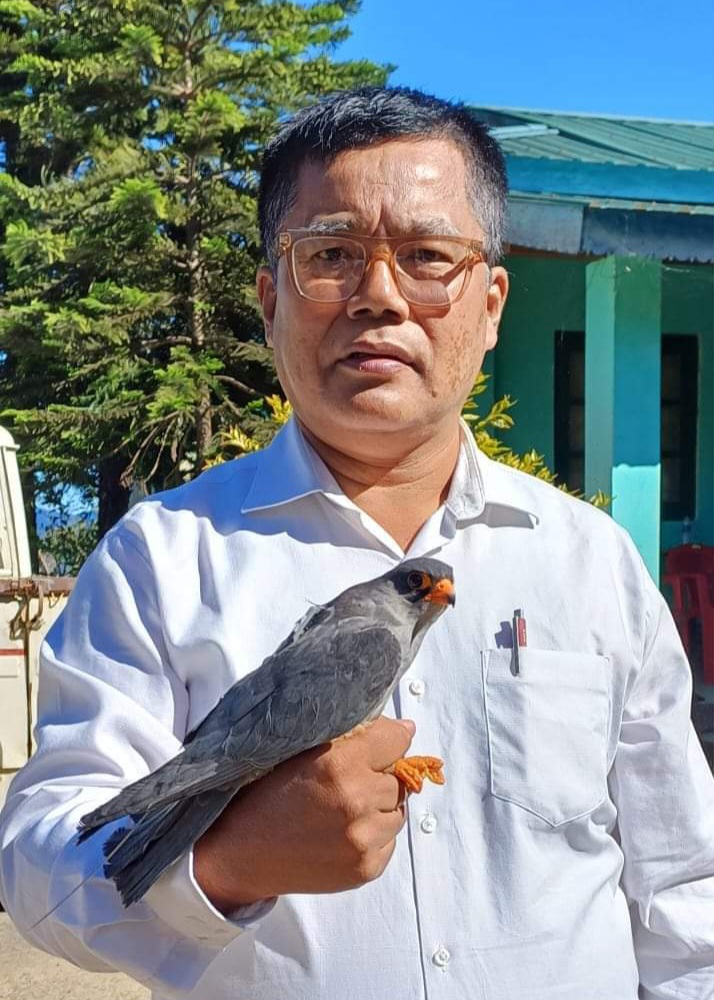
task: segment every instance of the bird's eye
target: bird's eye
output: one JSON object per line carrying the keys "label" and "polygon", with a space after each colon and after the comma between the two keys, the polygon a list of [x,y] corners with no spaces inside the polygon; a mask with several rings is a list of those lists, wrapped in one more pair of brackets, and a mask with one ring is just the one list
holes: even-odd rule
{"label": "bird's eye", "polygon": [[428,584],[423,573],[416,571],[411,571],[407,577],[407,585],[412,590],[419,590],[429,585]]}

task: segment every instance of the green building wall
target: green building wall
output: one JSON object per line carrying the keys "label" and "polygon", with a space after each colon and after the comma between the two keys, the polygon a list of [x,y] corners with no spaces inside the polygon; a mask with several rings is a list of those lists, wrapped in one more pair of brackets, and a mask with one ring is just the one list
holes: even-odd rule
{"label": "green building wall", "polygon": [[[535,449],[544,455],[549,467],[554,465],[554,337],[557,330],[585,330],[585,300],[586,260],[528,255],[512,255],[505,260],[512,285],[497,347],[484,366],[485,371],[492,374],[489,392],[482,397],[484,410],[489,400],[508,394],[518,402],[512,411],[515,423],[514,428],[504,434],[504,441],[519,452]],[[662,334],[697,334],[699,341],[697,510],[692,534],[693,540],[714,545],[714,282],[711,270],[703,266],[662,264]],[[664,551],[681,542],[682,524],[678,521],[661,523],[661,546]]]}
{"label": "green building wall", "polygon": [[557,330],[585,330],[585,264],[581,260],[530,256],[510,256],[506,261],[510,279],[510,293],[502,323],[498,345],[493,353],[494,391],[496,398],[508,393],[518,403],[511,412],[515,423],[503,438],[515,451],[522,452],[533,448],[544,455],[550,468],[554,462],[554,335]]}

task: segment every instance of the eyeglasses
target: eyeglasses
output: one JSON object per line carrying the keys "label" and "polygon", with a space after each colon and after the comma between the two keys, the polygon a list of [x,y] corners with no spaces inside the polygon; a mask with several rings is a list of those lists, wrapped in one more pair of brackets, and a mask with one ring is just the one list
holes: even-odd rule
{"label": "eyeglasses", "polygon": [[285,255],[295,289],[302,298],[318,302],[340,302],[348,300],[356,293],[368,268],[377,260],[384,260],[388,265],[403,298],[414,305],[440,307],[451,305],[460,299],[466,289],[473,267],[484,260],[482,244],[475,240],[454,236],[386,237],[335,234],[327,235],[313,235],[310,230],[296,229],[279,233],[279,255]]}

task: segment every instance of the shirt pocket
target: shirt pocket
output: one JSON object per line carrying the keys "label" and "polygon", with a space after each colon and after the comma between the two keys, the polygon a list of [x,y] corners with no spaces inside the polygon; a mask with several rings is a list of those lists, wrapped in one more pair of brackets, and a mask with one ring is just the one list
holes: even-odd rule
{"label": "shirt pocket", "polygon": [[555,827],[591,812],[607,795],[607,739],[610,711],[608,657],[574,652],[539,650],[527,647],[519,649],[519,674],[513,674],[513,651],[509,649],[485,650],[481,654],[490,764],[490,790],[492,795],[521,807]]}

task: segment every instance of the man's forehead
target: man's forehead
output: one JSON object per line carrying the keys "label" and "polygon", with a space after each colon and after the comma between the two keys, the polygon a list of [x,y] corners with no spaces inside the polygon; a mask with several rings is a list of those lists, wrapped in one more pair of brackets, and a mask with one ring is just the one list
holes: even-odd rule
{"label": "man's forehead", "polygon": [[321,231],[370,231],[377,219],[386,215],[395,231],[443,234],[458,233],[465,223],[464,212],[471,216],[464,158],[459,148],[450,140],[428,139],[413,141],[392,141],[365,148],[345,151],[327,163],[310,160],[304,163],[299,172],[295,199],[290,215],[290,225],[311,228]]}

